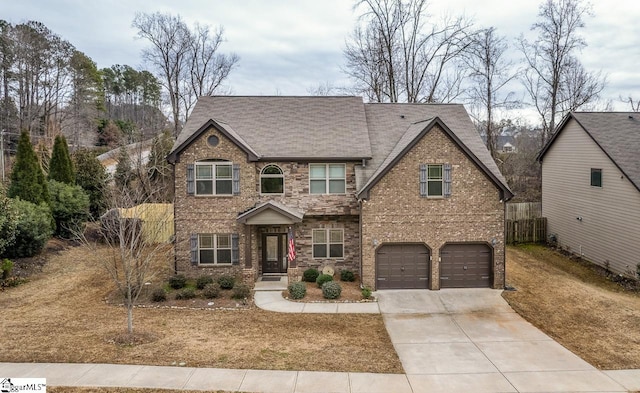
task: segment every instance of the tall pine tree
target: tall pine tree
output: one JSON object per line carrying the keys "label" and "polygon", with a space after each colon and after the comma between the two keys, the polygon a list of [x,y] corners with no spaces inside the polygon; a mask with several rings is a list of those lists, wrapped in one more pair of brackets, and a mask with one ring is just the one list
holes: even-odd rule
{"label": "tall pine tree", "polygon": [[23,200],[38,204],[44,202],[49,203],[49,197],[48,186],[45,177],[34,150],[27,132],[22,132],[19,139],[16,158],[11,175],[11,182],[7,193],[9,197],[13,198],[17,197]]}
{"label": "tall pine tree", "polygon": [[55,136],[55,139],[51,159],[49,165],[49,179],[72,185],[75,185],[75,175],[73,165],[69,154],[68,147],[65,137],[62,135]]}

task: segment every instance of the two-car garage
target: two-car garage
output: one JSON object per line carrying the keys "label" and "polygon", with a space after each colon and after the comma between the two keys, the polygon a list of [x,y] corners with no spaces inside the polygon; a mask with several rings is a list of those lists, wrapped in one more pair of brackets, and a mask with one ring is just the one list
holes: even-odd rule
{"label": "two-car garage", "polygon": [[[433,287],[430,282],[431,272],[431,252],[424,244],[406,243],[386,244],[379,247],[376,252],[376,279],[377,289],[424,289]],[[440,250],[440,288],[467,288],[492,287],[492,264],[493,256],[491,247],[483,243],[447,243]]]}

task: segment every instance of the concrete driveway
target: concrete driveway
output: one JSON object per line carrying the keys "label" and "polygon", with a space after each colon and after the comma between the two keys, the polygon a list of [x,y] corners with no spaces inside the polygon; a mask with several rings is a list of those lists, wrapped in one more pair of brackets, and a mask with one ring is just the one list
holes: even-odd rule
{"label": "concrete driveway", "polygon": [[414,290],[380,291],[376,293],[388,332],[405,370],[411,390],[415,393],[422,392],[570,392],[627,392],[624,387],[559,344],[516,314],[501,296],[501,291],[488,289],[448,289],[437,291]]}

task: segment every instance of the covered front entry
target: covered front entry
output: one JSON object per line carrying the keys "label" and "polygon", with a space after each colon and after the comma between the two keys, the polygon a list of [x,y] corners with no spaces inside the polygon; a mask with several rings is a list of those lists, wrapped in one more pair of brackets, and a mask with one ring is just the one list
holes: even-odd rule
{"label": "covered front entry", "polygon": [[286,256],[287,244],[287,237],[286,233],[267,233],[262,235],[262,273],[287,273],[287,260]]}
{"label": "covered front entry", "polygon": [[492,279],[492,250],[487,244],[465,243],[458,244],[448,244],[443,247],[440,252],[441,259],[440,268],[440,288],[468,288],[491,287]]}
{"label": "covered front entry", "polygon": [[392,244],[382,245],[376,252],[376,289],[425,289],[429,288],[429,271],[430,251],[424,244],[415,244],[407,243],[405,244]]}

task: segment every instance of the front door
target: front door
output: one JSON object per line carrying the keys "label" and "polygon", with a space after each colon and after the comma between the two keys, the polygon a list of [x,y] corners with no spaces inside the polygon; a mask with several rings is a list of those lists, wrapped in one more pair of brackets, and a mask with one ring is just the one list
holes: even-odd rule
{"label": "front door", "polygon": [[262,273],[287,273],[286,248],[286,234],[264,234],[262,241]]}

